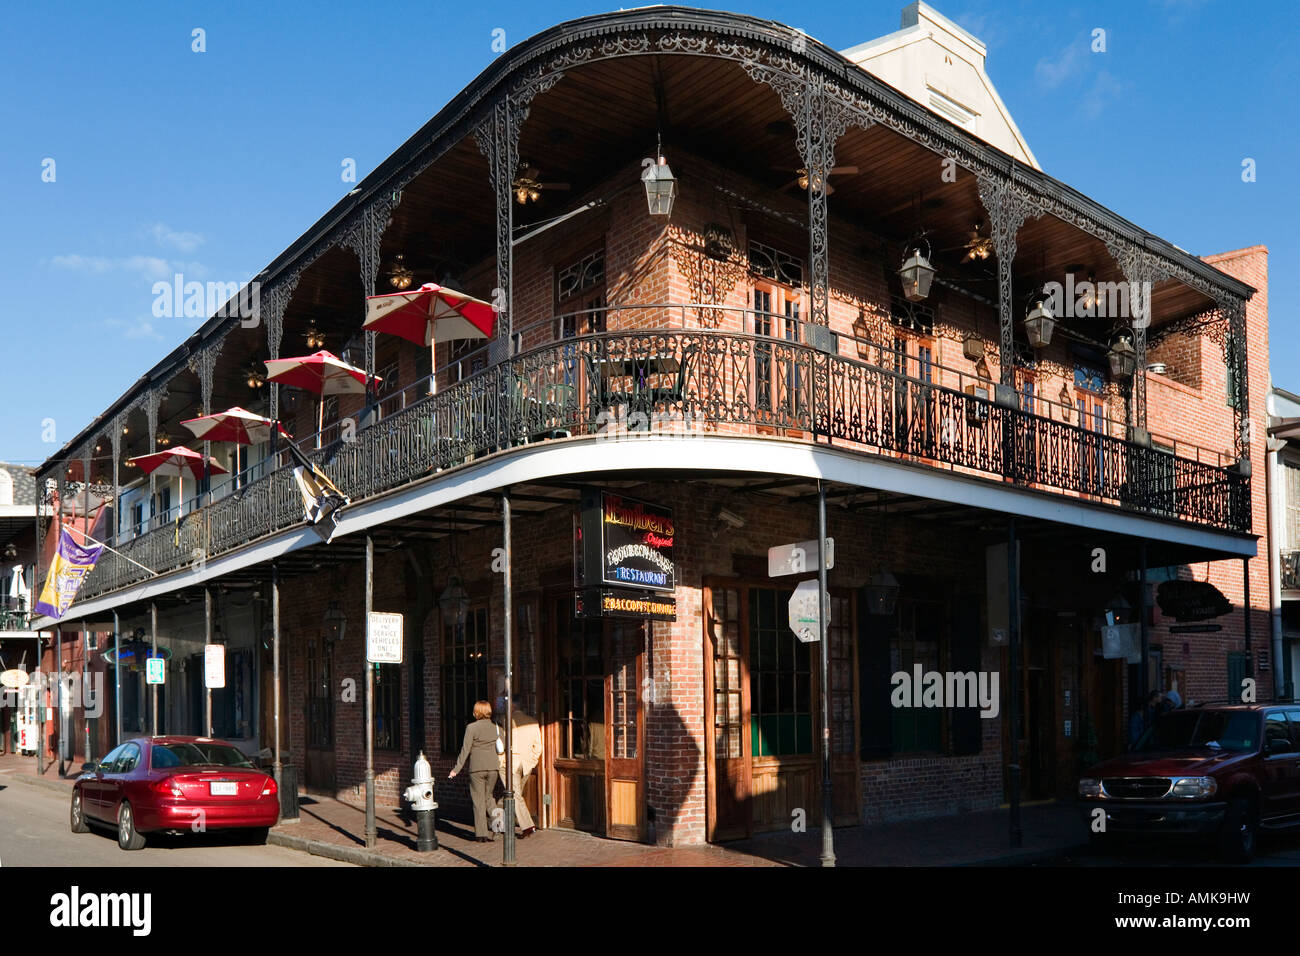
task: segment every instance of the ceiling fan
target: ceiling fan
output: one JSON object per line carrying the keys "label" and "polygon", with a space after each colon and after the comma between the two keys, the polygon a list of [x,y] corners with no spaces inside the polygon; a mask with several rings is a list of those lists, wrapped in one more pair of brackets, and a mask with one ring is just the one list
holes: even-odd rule
{"label": "ceiling fan", "polygon": [[986,260],[995,252],[992,237],[981,234],[982,221],[975,223],[969,237],[963,245],[937,250],[942,252],[966,250],[962,262],[968,262],[975,260]]}
{"label": "ceiling fan", "polygon": [[[796,186],[801,190],[806,191],[809,186],[809,174],[806,168],[791,169],[787,168],[777,168],[777,171],[793,173],[795,178],[781,187],[782,191],[789,189]],[[857,165],[834,166],[827,172],[827,178],[833,175],[855,175],[860,171]],[[835,190],[828,181],[825,185],[825,194],[830,196]]]}
{"label": "ceiling fan", "polygon": [[526,163],[521,165],[519,172],[512,185],[512,189],[517,203],[524,205],[530,202],[535,202],[541,199],[541,190],[567,190],[571,189],[571,184],[558,182],[554,183],[540,181],[541,172],[535,167]]}

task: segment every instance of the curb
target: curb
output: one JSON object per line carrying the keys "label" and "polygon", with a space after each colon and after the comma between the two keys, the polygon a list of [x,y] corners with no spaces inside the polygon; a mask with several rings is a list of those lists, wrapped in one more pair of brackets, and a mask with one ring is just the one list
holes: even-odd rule
{"label": "curb", "polygon": [[268,835],[267,843],[355,865],[373,867],[423,867],[433,865],[395,858],[363,849],[353,848],[318,840],[312,840],[278,832],[272,830]]}
{"label": "curb", "polygon": [[44,788],[70,796],[72,792],[72,781],[62,781],[39,778],[24,774],[5,774],[0,776],[0,785],[10,781],[19,782],[32,786]]}

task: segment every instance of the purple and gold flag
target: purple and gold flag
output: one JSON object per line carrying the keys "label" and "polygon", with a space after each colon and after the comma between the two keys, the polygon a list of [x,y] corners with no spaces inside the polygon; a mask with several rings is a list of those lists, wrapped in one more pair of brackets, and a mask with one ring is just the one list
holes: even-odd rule
{"label": "purple and gold flag", "polygon": [[85,578],[93,568],[103,549],[103,545],[83,546],[76,543],[67,529],[63,529],[60,534],[59,545],[45,581],[40,598],[34,607],[34,611],[58,620],[67,612]]}

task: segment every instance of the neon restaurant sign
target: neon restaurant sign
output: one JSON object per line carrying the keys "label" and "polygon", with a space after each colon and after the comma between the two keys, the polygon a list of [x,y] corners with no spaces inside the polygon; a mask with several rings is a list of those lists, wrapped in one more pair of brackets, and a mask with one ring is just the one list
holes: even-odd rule
{"label": "neon restaurant sign", "polygon": [[673,592],[676,585],[673,551],[675,528],[671,509],[612,493],[593,489],[583,494],[577,554],[576,585],[587,594],[580,603],[585,616],[620,616],[672,620],[675,616],[675,600],[667,596],[646,596],[644,591]]}

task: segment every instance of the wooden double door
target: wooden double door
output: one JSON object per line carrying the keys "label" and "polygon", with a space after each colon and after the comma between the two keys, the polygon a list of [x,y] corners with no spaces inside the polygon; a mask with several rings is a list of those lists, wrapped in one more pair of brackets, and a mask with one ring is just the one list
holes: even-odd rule
{"label": "wooden double door", "polygon": [[[820,644],[800,642],[788,626],[788,602],[793,589],[719,582],[705,588],[706,763],[708,782],[707,838],[712,842],[744,838],[758,832],[807,829],[822,822]],[[835,825],[857,824],[860,819],[860,764],[857,749],[857,675],[853,601],[849,595],[832,592],[829,632],[830,738],[832,788]]]}
{"label": "wooden double door", "polygon": [[544,663],[542,712],[545,740],[544,785],[551,798],[548,825],[591,832],[613,838],[640,841],[646,838],[647,820],[644,772],[645,718],[642,688],[646,632],[640,620],[575,619],[573,594],[550,599],[542,659]]}

